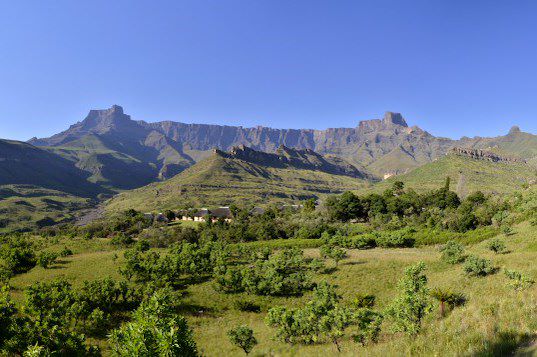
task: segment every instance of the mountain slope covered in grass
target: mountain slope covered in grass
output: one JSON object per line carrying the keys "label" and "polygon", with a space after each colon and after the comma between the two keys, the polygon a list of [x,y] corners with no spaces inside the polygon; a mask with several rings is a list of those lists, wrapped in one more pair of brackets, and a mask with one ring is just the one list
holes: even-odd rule
{"label": "mountain slope covered in grass", "polygon": [[[209,157],[169,180],[119,194],[109,201],[107,207],[108,211],[115,212],[132,208],[144,211],[159,210],[190,206],[244,204],[267,204],[271,202],[285,202],[289,203],[310,198],[317,198],[330,193],[339,193],[349,190],[355,190],[368,185],[358,169],[334,164],[328,167],[319,167],[307,166],[305,162],[295,163],[285,162],[284,157],[273,154],[269,155],[249,149],[238,148],[229,153],[217,150]],[[296,156],[305,155],[305,151],[287,149],[287,155]],[[345,170],[356,171],[355,177],[342,172]],[[337,167],[342,171],[338,174],[333,173]]]}
{"label": "mountain slope covered in grass", "polygon": [[537,172],[535,168],[525,163],[519,162],[508,163],[504,162],[494,162],[461,156],[451,153],[441,158],[407,173],[393,177],[376,185],[373,190],[382,190],[388,188],[396,181],[403,181],[406,187],[419,191],[432,190],[442,186],[447,177],[451,177],[451,189],[456,191],[459,195],[464,196],[478,190],[489,193],[508,193],[522,189],[524,185],[536,184]]}

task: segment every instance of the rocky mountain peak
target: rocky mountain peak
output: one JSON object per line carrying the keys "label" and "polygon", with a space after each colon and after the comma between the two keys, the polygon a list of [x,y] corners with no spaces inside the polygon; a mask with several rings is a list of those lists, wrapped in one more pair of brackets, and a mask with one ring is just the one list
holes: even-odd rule
{"label": "rocky mountain peak", "polygon": [[521,131],[520,127],[515,125],[516,126],[514,126],[510,129],[509,134],[513,134],[520,133]]}
{"label": "rocky mountain peak", "polygon": [[388,112],[390,111],[386,112],[383,119],[383,123],[388,126],[397,125],[405,127],[409,127],[408,126],[405,120],[401,114],[400,113]]}
{"label": "rocky mountain peak", "polygon": [[82,125],[87,129],[94,128],[98,131],[106,129],[129,122],[131,122],[131,117],[125,114],[122,107],[118,105],[114,105],[108,109],[98,110],[90,110],[90,111],[86,118],[82,121]]}

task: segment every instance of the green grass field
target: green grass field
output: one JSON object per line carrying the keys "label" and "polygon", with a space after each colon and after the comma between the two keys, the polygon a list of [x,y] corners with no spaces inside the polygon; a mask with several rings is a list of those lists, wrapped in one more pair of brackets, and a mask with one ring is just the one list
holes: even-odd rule
{"label": "green grass field", "polygon": [[[464,294],[468,300],[464,306],[457,308],[441,320],[436,310],[427,318],[422,332],[415,339],[391,333],[389,321],[385,321],[379,344],[362,347],[347,338],[342,342],[343,355],[391,356],[396,355],[510,355],[513,351],[526,352],[530,355],[537,352],[532,343],[537,332],[537,285],[523,292],[516,292],[507,286],[507,279],[502,272],[504,268],[519,270],[537,279],[537,229],[526,223],[515,226],[515,234],[505,238],[510,253],[496,255],[486,248],[487,241],[468,246],[469,253],[492,259],[500,271],[492,276],[480,278],[471,278],[464,275],[460,265],[453,266],[441,261],[437,247],[431,246],[407,249],[391,249],[355,250],[349,251],[349,257],[341,262],[338,269],[328,274],[317,274],[315,281],[326,281],[338,285],[344,303],[349,303],[359,293],[374,294],[377,298],[377,307],[382,310],[397,294],[396,285],[406,267],[419,261],[426,262],[430,287],[447,288]],[[214,289],[212,281],[188,287],[185,297],[180,303],[180,310],[188,319],[200,351],[207,356],[224,356],[239,355],[243,354],[229,343],[226,330],[245,323],[253,329],[260,344],[253,350],[252,355],[301,356],[335,355],[336,351],[332,344],[302,345],[291,346],[274,340],[273,331],[263,322],[268,308],[279,305],[300,306],[307,301],[311,293],[299,298],[260,297],[244,294],[224,294]],[[60,277],[67,279],[76,286],[85,281],[109,276],[119,278],[118,271],[123,259],[122,250],[113,248],[104,240],[77,241],[71,243],[76,255],[63,259],[51,269],[35,268],[29,272],[15,277],[11,282],[15,299],[21,299],[23,289],[35,281],[46,281]],[[234,302],[241,299],[255,302],[261,306],[261,313],[240,312],[234,306]],[[295,244],[305,249],[308,242],[288,240],[285,245]],[[65,245],[65,241],[58,241],[46,249],[52,250],[59,249]],[[310,256],[319,256],[317,248],[306,248],[305,253]],[[106,356],[106,340],[96,341],[103,349]],[[282,246],[282,242],[274,240],[273,247]],[[333,267],[333,262],[327,261],[327,267]],[[311,242],[313,247],[318,242]]]}

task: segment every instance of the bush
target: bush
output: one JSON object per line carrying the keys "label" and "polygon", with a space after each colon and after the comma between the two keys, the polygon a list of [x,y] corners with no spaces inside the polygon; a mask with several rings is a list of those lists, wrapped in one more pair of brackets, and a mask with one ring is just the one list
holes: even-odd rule
{"label": "bush", "polygon": [[463,268],[466,274],[470,276],[485,276],[494,273],[496,269],[493,266],[492,261],[474,256],[469,256],[466,260],[464,264]]}
{"label": "bush", "polygon": [[462,294],[452,292],[447,290],[436,289],[431,292],[432,297],[439,301],[440,305],[440,316],[444,318],[446,311],[446,306],[452,309],[457,306],[463,305],[466,301],[466,297]]}
{"label": "bush", "polygon": [[58,253],[48,252],[41,252],[38,257],[37,261],[38,265],[46,269],[48,269],[51,265],[55,263],[58,257]]}
{"label": "bush", "polygon": [[170,295],[165,291],[161,290],[156,292],[148,301],[143,302],[134,314],[132,322],[127,323],[112,332],[110,336],[110,344],[114,355],[119,356],[198,356],[198,351],[191,332],[184,317],[175,315]]}
{"label": "bush", "polygon": [[121,232],[119,232],[113,236],[111,240],[111,244],[120,247],[127,247],[134,243],[134,241],[132,237],[131,236]]}
{"label": "bush", "polygon": [[336,267],[338,266],[339,261],[347,257],[347,254],[345,250],[337,246],[335,246],[328,244],[326,244],[320,247],[320,253],[322,258],[329,258],[334,260]]}
{"label": "bush", "polygon": [[515,290],[524,290],[530,288],[535,282],[533,279],[526,275],[520,272],[513,270],[505,270],[505,274],[508,279],[510,279],[510,281],[508,285],[514,289]]}
{"label": "bush", "polygon": [[431,304],[429,292],[427,286],[427,278],[423,273],[425,267],[424,263],[419,263],[406,269],[403,279],[399,281],[398,288],[400,294],[391,304],[387,310],[387,314],[393,319],[394,323],[393,327],[396,332],[403,332],[412,335],[418,334],[421,329],[421,322],[425,315],[431,311]]}
{"label": "bush", "polygon": [[440,248],[442,255],[442,260],[450,264],[456,264],[464,261],[465,259],[464,248],[461,244],[454,241],[450,241]]}
{"label": "bush", "polygon": [[64,246],[64,248],[59,252],[59,256],[61,257],[65,257],[72,256],[73,254],[72,250]]}
{"label": "bush", "polygon": [[240,348],[248,355],[258,342],[255,337],[252,329],[246,326],[240,326],[235,328],[228,331],[227,334],[231,343]]}
{"label": "bush", "polygon": [[489,249],[495,253],[497,254],[504,253],[506,250],[506,246],[504,242],[498,238],[494,238],[496,239],[492,239],[487,245],[488,249]]}
{"label": "bush", "polygon": [[416,232],[412,230],[399,230],[401,231],[389,232],[384,232],[380,233],[376,239],[376,242],[379,247],[388,248],[400,248],[413,247],[415,243],[415,239],[414,239],[412,234]]}
{"label": "bush", "polygon": [[358,308],[370,308],[374,307],[376,298],[374,295],[370,295],[366,294],[367,295],[358,294],[352,302],[353,307]]}
{"label": "bush", "polygon": [[260,305],[248,300],[237,300],[234,302],[234,306],[237,310],[245,312],[251,312],[258,313],[262,310],[261,309]]}

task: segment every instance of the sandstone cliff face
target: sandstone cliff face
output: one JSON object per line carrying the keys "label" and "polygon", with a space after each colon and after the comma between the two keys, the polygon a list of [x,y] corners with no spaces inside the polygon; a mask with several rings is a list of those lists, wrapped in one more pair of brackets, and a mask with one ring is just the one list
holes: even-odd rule
{"label": "sandstone cliff face", "polygon": [[218,149],[214,149],[214,153],[223,157],[238,159],[267,167],[284,168],[303,169],[324,172],[337,175],[341,175],[364,179],[374,179],[371,175],[340,158],[329,156],[323,156],[310,149],[297,149],[289,148],[283,145],[278,148],[275,153],[269,153],[255,150],[244,145],[240,145],[231,148],[229,152],[225,152]]}
{"label": "sandstone cliff face", "polygon": [[205,157],[199,154],[215,148],[229,152],[233,147],[244,145],[258,151],[275,152],[281,147],[293,148],[303,150],[311,150],[325,157],[331,155],[341,158],[361,169],[365,168],[380,178],[389,173],[403,173],[439,158],[455,147],[466,147],[476,149],[487,149],[491,147],[498,147],[508,152],[516,153],[529,160],[537,155],[537,137],[523,132],[514,127],[508,135],[495,138],[464,138],[458,140],[436,137],[416,126],[410,127],[400,113],[387,112],[382,119],[362,121],[354,128],[331,128],[324,130],[302,129],[277,129],[258,126],[250,128],[201,124],[188,124],[169,121],[150,123],[132,120],[118,105],[106,110],[91,110],[85,120],[72,126],[67,130],[46,139],[31,139],[30,144],[55,147],[72,146],[78,140],[84,142],[88,135],[97,136],[102,142],[106,142],[106,148],[119,152],[147,165],[155,166],[148,175],[157,178],[169,178],[195,162],[186,152]]}
{"label": "sandstone cliff face", "polygon": [[520,158],[505,156],[500,155],[493,152],[479,149],[455,147],[449,152],[456,155],[470,158],[480,160],[493,162],[514,163],[526,163],[526,160]]}

